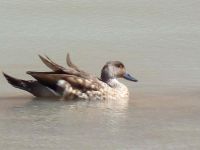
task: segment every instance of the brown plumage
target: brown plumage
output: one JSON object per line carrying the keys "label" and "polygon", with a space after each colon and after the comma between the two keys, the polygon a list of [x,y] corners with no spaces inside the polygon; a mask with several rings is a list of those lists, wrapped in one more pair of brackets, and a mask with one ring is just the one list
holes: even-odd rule
{"label": "brown plumage", "polygon": [[[93,80],[89,80],[82,77],[77,76],[73,75],[64,74],[60,74],[53,72],[34,72],[28,71],[27,74],[31,75],[33,77],[38,81],[43,84],[49,86],[47,85],[52,85],[56,84],[59,80],[64,80],[68,82],[72,87],[78,88],[86,90],[97,90],[102,86],[97,82],[96,82]],[[96,86],[91,86],[94,85]]]}
{"label": "brown plumage", "polygon": [[94,79],[97,78],[84,71],[80,69],[74,64],[72,62],[70,58],[70,56],[71,55],[67,54],[67,58],[66,60],[67,64],[69,67],[70,68],[65,68],[59,65],[54,62],[53,62],[47,55],[45,59],[43,56],[39,55],[39,57],[45,65],[53,71],[59,73],[63,73],[71,75],[73,75],[85,78],[85,79],[92,78]]}

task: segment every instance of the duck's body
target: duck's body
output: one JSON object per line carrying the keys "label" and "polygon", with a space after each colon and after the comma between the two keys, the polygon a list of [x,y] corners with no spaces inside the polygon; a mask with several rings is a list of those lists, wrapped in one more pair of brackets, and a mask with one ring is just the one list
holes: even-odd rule
{"label": "duck's body", "polygon": [[77,92],[78,98],[81,98],[91,100],[97,100],[114,99],[127,99],[129,96],[129,92],[127,87],[123,84],[117,81],[118,82],[116,86],[115,87],[111,87],[107,84],[101,81],[99,81],[99,84],[102,86],[97,90],[87,90],[86,92],[80,91],[74,91]]}
{"label": "duck's body", "polygon": [[68,69],[58,65],[52,61],[47,57],[45,58],[40,55],[41,60],[51,69],[54,71],[50,72],[26,72],[37,80],[23,80],[17,79],[8,75],[4,73],[4,75],[9,83],[15,87],[25,90],[37,97],[58,97],[64,99],[72,99],[76,98],[92,100],[93,99],[101,100],[108,99],[127,99],[129,96],[128,88],[123,84],[118,81],[117,78],[122,77],[129,80],[134,81],[138,81],[126,73],[124,65],[120,61],[115,61],[109,62],[103,67],[101,75],[101,79],[91,75],[80,69],[75,65],[71,61],[68,54],[67,59],[67,63],[70,68]]}

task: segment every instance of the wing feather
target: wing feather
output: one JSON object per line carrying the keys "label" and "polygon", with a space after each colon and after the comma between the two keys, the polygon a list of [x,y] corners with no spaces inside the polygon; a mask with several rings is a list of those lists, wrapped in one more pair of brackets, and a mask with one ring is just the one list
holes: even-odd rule
{"label": "wing feather", "polygon": [[74,64],[71,60],[69,53],[67,53],[66,61],[68,66],[71,68],[72,68],[79,72],[82,76],[82,77],[89,78],[93,77],[94,78],[93,76],[83,70],[82,70],[78,67],[76,67],[78,66]]}
{"label": "wing feather", "polygon": [[65,68],[53,62],[50,58],[46,56],[46,58],[42,57],[44,56],[39,55],[39,57],[46,66],[52,70],[56,72],[56,71],[60,71],[64,72]]}
{"label": "wing feather", "polygon": [[73,63],[72,63],[69,53],[67,53],[66,61],[68,66],[72,68],[73,68],[79,72],[82,71]]}
{"label": "wing feather", "polygon": [[50,87],[56,85],[59,80],[64,80],[68,82],[71,86],[77,88],[77,89],[86,90],[98,90],[101,86],[101,84],[95,80],[91,79],[87,79],[73,75],[63,74],[58,74],[54,72],[30,72],[30,71],[26,73],[30,75],[33,77],[41,83],[45,85],[50,86]]}
{"label": "wing feather", "polygon": [[67,54],[67,63],[70,68],[65,68],[59,65],[54,62],[47,56],[43,57],[44,56],[39,55],[39,57],[45,65],[53,71],[57,73],[64,73],[70,75],[72,75],[86,79],[90,79],[92,78],[93,80],[97,80],[97,77],[93,76],[86,72],[80,69],[74,64],[72,62],[70,58],[70,56],[71,55]]}

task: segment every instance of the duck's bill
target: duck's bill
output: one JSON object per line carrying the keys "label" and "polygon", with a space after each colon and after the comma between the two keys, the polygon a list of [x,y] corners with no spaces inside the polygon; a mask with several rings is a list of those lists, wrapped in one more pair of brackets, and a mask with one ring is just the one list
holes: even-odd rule
{"label": "duck's bill", "polygon": [[126,75],[125,73],[123,77],[127,80],[135,82],[139,81],[130,75],[131,74],[126,73]]}

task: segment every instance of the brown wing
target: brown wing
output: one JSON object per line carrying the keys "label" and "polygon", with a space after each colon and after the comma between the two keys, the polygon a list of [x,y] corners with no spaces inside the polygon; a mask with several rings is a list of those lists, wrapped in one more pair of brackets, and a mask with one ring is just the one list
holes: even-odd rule
{"label": "brown wing", "polygon": [[69,53],[67,53],[66,61],[68,66],[71,68],[72,68],[81,73],[85,75],[86,76],[90,77],[92,76],[88,73],[82,70],[73,63],[72,63]]}
{"label": "brown wing", "polygon": [[46,58],[42,57],[44,56],[39,55],[40,58],[45,65],[55,72],[60,73],[64,73],[69,75],[73,75],[87,79],[94,78],[92,79],[97,79],[97,77],[95,77],[78,68],[77,66],[73,64],[70,58],[69,54],[67,54],[67,63],[70,68],[67,68],[67,69],[59,65],[54,62],[48,57],[46,55]]}
{"label": "brown wing", "polygon": [[81,71],[74,63],[72,63],[69,53],[67,53],[66,61],[68,66],[78,71],[78,72],[82,72]]}
{"label": "brown wing", "polygon": [[64,73],[65,72],[65,68],[53,62],[50,58],[46,56],[46,58],[42,57],[44,56],[38,55],[40,59],[41,59],[44,64],[52,70],[56,72],[60,72],[59,71]]}
{"label": "brown wing", "polygon": [[69,66],[69,67],[74,69],[80,73],[80,77],[82,77],[86,79],[91,79],[97,82],[98,82],[99,78],[88,73],[78,67],[73,63],[72,63],[69,53],[67,53],[66,61],[68,66]]}
{"label": "brown wing", "polygon": [[79,77],[74,75],[62,74],[54,72],[30,72],[30,71],[26,73],[30,75],[33,77],[41,83],[48,86],[55,86],[58,82],[60,80],[64,80],[68,82],[71,86],[77,89],[86,90],[99,90],[97,89],[101,88],[101,84],[95,80],[91,79],[86,79],[82,77]]}

